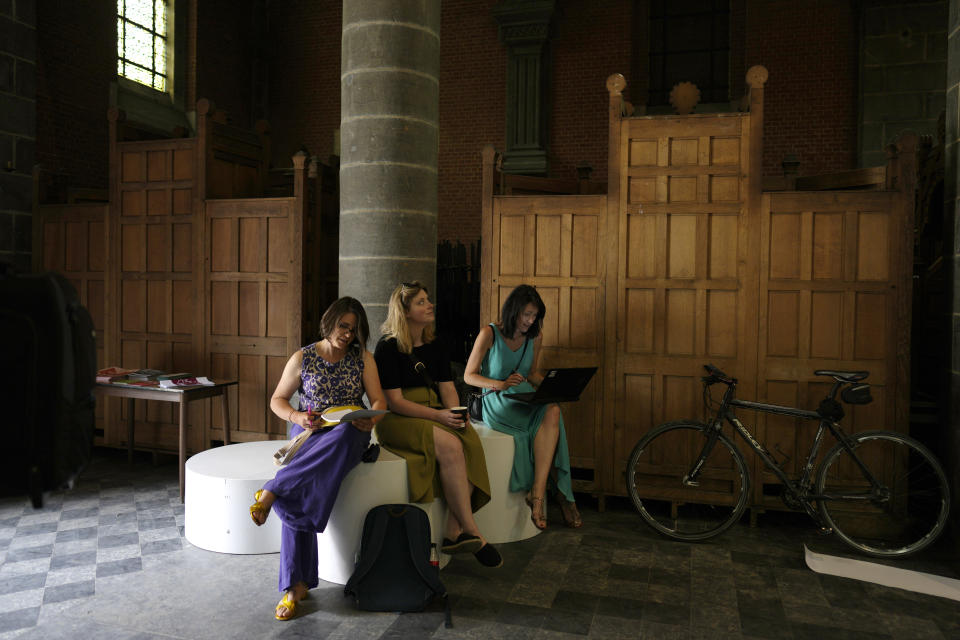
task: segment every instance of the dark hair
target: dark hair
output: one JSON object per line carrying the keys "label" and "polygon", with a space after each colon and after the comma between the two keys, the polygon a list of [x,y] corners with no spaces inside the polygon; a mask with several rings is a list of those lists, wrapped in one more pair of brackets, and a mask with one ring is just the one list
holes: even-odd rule
{"label": "dark hair", "polygon": [[536,338],[541,330],[546,311],[545,305],[535,288],[530,285],[522,284],[515,287],[503,303],[501,314],[501,323],[504,335],[509,338],[513,336],[517,326],[517,320],[528,304],[534,304],[538,310],[537,318],[524,335],[529,338]]}
{"label": "dark hair", "polygon": [[357,317],[357,326],[350,346],[355,345],[361,349],[365,348],[369,332],[368,321],[362,304],[353,297],[342,297],[331,304],[324,313],[320,322],[321,338],[331,335],[335,329],[339,320],[348,313],[354,313]]}

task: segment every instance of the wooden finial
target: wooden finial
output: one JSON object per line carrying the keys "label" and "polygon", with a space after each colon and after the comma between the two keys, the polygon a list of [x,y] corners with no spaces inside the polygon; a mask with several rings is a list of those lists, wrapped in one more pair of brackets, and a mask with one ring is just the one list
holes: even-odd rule
{"label": "wooden finial", "polygon": [[746,76],[746,83],[752,88],[762,89],[768,79],[768,71],[763,65],[755,65],[748,70]]}
{"label": "wooden finial", "polygon": [[606,88],[611,95],[620,95],[626,86],[626,81],[623,75],[618,73],[616,73],[609,76],[606,81]]}

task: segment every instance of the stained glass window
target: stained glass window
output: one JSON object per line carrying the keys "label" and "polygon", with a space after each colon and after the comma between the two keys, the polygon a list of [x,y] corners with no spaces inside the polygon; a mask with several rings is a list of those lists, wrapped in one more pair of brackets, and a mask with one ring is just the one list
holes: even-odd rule
{"label": "stained glass window", "polygon": [[117,0],[117,22],[118,74],[129,79],[161,91],[167,91],[167,0]]}

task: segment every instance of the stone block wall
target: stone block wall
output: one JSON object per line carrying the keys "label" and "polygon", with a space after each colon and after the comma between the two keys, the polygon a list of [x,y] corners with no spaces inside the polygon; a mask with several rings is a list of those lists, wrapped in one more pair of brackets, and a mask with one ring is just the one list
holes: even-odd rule
{"label": "stone block wall", "polygon": [[36,6],[34,0],[0,0],[0,263],[12,264],[18,271],[29,271],[31,262],[32,171],[34,162],[37,132],[36,113],[36,73],[37,51]]}
{"label": "stone block wall", "polygon": [[902,131],[911,130],[919,134],[935,135],[937,120],[945,105],[944,83],[947,64],[947,4],[945,0],[925,2],[910,1],[868,0],[863,5],[862,18],[860,98],[861,108],[859,166],[879,166],[885,162],[884,147],[895,139]]}

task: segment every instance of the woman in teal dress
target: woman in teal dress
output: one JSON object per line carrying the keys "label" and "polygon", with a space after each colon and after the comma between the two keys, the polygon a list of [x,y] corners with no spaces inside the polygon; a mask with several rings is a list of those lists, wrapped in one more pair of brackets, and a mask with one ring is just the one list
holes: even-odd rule
{"label": "woman in teal dress", "polygon": [[572,490],[568,448],[562,415],[558,404],[538,405],[511,399],[512,394],[532,391],[544,380],[539,365],[542,343],[541,329],[546,309],[541,297],[531,285],[519,285],[509,295],[502,306],[500,322],[483,328],[475,342],[464,373],[464,382],[490,391],[483,396],[483,420],[494,429],[513,436],[515,444],[514,462],[509,485],[510,491],[526,491],[526,501],[531,509],[531,520],[540,530],[546,527],[544,503],[548,480],[552,481],[565,525],[575,528],[583,525]]}

